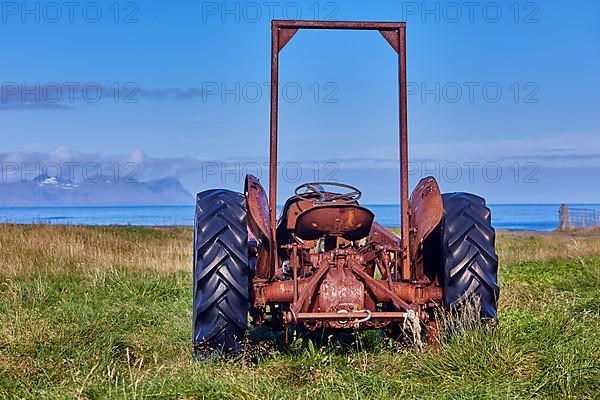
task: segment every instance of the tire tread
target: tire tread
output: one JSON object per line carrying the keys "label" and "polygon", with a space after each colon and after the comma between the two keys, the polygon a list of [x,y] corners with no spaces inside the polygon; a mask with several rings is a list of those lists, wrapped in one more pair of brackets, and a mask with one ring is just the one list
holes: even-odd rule
{"label": "tire tread", "polygon": [[241,194],[227,190],[218,189],[202,192],[197,195],[194,238],[194,283],[192,324],[194,352],[217,351],[224,353],[239,352],[243,347],[243,339],[246,332],[249,304],[248,275],[249,269],[246,220],[245,197]]}
{"label": "tire tread", "polygon": [[499,294],[499,287],[497,281],[498,258],[495,252],[495,231],[491,224],[491,211],[486,207],[484,198],[467,193],[449,193],[442,196],[444,207],[444,215],[441,225],[442,257],[442,277],[444,293],[444,302],[447,309],[455,309],[459,307],[461,302],[470,296],[477,296],[479,301],[481,317],[485,319],[497,319],[497,301]]}

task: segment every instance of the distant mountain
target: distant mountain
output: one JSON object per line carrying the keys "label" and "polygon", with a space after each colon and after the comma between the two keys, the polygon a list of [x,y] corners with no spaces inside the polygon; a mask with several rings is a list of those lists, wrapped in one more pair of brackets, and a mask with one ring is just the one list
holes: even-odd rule
{"label": "distant mountain", "polygon": [[101,178],[94,181],[85,181],[74,183],[67,179],[40,175],[31,181],[11,183],[0,183],[0,207],[41,206],[108,206],[145,205],[193,205],[193,197],[181,184],[177,179],[172,177],[144,182],[135,181],[131,182],[114,182],[109,178]]}

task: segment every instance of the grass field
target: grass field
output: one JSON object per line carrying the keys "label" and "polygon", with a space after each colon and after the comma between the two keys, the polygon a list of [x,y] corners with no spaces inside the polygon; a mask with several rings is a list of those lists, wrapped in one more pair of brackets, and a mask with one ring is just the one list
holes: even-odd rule
{"label": "grass field", "polygon": [[261,357],[258,350],[240,359],[199,363],[190,359],[191,284],[191,256],[192,230],[185,228],[73,227],[0,225],[0,398],[187,398],[226,399],[465,398],[600,398],[600,237],[597,233],[521,234],[498,233],[497,248],[500,258],[501,297],[499,307],[500,325],[495,331],[471,330],[443,342],[440,349],[395,346],[374,334],[363,335],[353,348],[322,349],[295,344],[288,353],[273,351]]}

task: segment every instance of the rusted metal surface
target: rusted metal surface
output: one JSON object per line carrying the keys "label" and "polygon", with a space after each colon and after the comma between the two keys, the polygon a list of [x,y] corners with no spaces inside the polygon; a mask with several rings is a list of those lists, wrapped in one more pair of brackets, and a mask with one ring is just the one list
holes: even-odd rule
{"label": "rusted metal surface", "polygon": [[[342,187],[349,190],[347,193],[341,193],[343,194],[328,192],[314,185],[332,185],[332,183],[322,182],[315,182],[313,183],[301,185],[295,189],[295,195],[286,202],[282,215],[285,226],[289,231],[294,231],[296,227],[296,221],[299,215],[305,211],[310,209],[318,205],[335,201],[336,204],[353,204],[358,205],[357,201],[361,195],[359,190],[349,185],[342,185],[335,183],[333,185]],[[302,193],[301,189],[312,188],[306,192]]]}
{"label": "rusted metal surface", "polygon": [[385,312],[365,310],[353,311],[342,310],[337,312],[300,313],[296,315],[288,312],[285,316],[286,322],[290,324],[294,323],[303,322],[308,325],[309,330],[315,330],[323,326],[330,328],[341,329],[353,329],[367,327],[375,327],[380,328],[385,326],[392,321],[398,321],[406,317],[407,312]]}
{"label": "rusted metal surface", "polygon": [[369,235],[369,241],[372,242],[381,243],[391,245],[401,246],[401,239],[397,236],[388,230],[380,224],[375,221],[372,225],[370,234]]}
{"label": "rusted metal surface", "polygon": [[379,32],[392,47],[398,54],[399,50],[398,30],[392,30],[394,31],[386,30],[380,30]]}
{"label": "rusted metal surface", "polygon": [[280,39],[279,37],[278,48],[280,52],[286,44],[290,41],[293,36],[297,33],[298,29],[296,28],[280,28],[279,31]]}
{"label": "rusted metal surface", "polygon": [[268,200],[264,189],[257,178],[252,175],[246,175],[245,189],[248,218],[248,223],[254,235],[262,240],[271,240],[271,233],[269,223],[269,209]]}
{"label": "rusted metal surface", "polygon": [[295,229],[297,217],[304,211],[309,209],[313,207],[313,203],[309,201],[300,199],[297,199],[291,203],[287,209],[284,209],[284,215],[286,219],[286,228],[289,230],[293,230]]}
{"label": "rusted metal surface", "polygon": [[401,214],[401,235],[403,242],[402,265],[402,273],[397,277],[404,279],[410,279],[411,274],[410,267],[411,252],[408,245],[409,231],[409,211],[408,188],[408,156],[407,121],[407,98],[406,65],[406,34],[405,29],[400,29],[398,39],[399,79],[399,88],[400,92],[399,99],[400,143],[400,160]]}
{"label": "rusted metal surface", "polygon": [[414,310],[416,307],[404,301],[380,280],[374,278],[364,271],[360,264],[353,260],[350,260],[349,265],[350,269],[360,278],[362,279],[364,283],[373,293],[378,300],[385,302],[392,303],[398,310]]}
{"label": "rusted metal surface", "polygon": [[[362,195],[361,191],[351,185],[334,182],[311,182],[300,185],[295,190],[295,195],[301,199],[310,201],[316,205],[324,203],[349,204],[356,204]],[[337,189],[343,189],[347,192],[341,193],[333,192],[324,188],[326,187],[333,187]]]}
{"label": "rusted metal surface", "polygon": [[[285,324],[299,323],[311,330],[326,327],[340,329],[359,328],[363,329],[382,328],[394,321],[401,321],[409,312],[426,322],[432,307],[442,302],[442,290],[437,281],[419,280],[416,273],[419,261],[415,258],[423,241],[440,221],[442,209],[437,183],[431,177],[420,182],[409,200],[408,180],[406,61],[405,24],[388,22],[306,21],[272,21],[272,47],[269,193],[268,198],[256,177],[247,177],[246,188],[249,227],[259,242],[256,268],[251,287],[254,323],[269,323],[282,329]],[[348,185],[337,185],[348,189],[348,193],[336,193],[320,188],[323,183],[315,182],[300,186],[285,204],[279,228],[276,221],[277,187],[278,84],[279,53],[299,29],[342,29],[377,30],[398,54],[400,176],[401,236],[395,235],[373,221],[373,213],[357,204],[361,191]]]}
{"label": "rusted metal surface", "polygon": [[270,302],[275,303],[291,303],[295,301],[295,285],[298,284],[298,291],[304,292],[307,281],[307,279],[300,279],[296,282],[293,280],[277,281],[262,285],[261,291],[260,295],[255,298],[255,302],[262,304],[265,304]]}
{"label": "rusted metal surface", "polygon": [[[355,310],[360,310],[364,309],[365,292],[365,287],[349,269],[341,267],[342,268],[330,268],[327,274],[320,285],[316,307],[319,310],[324,310],[325,313],[334,313],[339,315],[341,313],[349,313]],[[332,328],[343,328],[345,324],[338,321],[331,321],[328,325]]]}
{"label": "rusted metal surface", "polygon": [[[419,313],[423,307],[441,303],[442,295],[441,287],[433,285],[427,286],[406,282],[394,282],[373,277],[373,262],[385,263],[391,253],[399,248],[379,245],[371,252],[360,252],[353,249],[335,249],[321,253],[300,257],[293,256],[289,259],[290,267],[294,272],[293,279],[270,282],[258,282],[253,285],[254,307],[263,307],[267,304],[289,304],[288,323],[303,322],[309,330],[323,327],[345,329],[353,319],[345,315],[359,311],[364,311],[370,313],[369,322],[362,327],[381,327],[383,322],[400,318],[406,311],[411,310]],[[376,304],[388,304],[397,310],[388,314],[383,314]],[[287,246],[294,251],[307,251],[297,244]],[[363,319],[366,314],[359,314]]]}
{"label": "rusted metal surface", "polygon": [[340,236],[348,240],[358,240],[367,236],[370,231],[374,216],[372,212],[366,208],[351,204],[321,204],[305,211],[298,215],[295,228],[296,235],[305,240],[315,240],[327,234],[334,236]]}
{"label": "rusted metal surface", "polygon": [[410,242],[410,253],[412,257],[413,278],[419,279],[423,277],[423,267],[422,246],[424,241],[439,224],[443,215],[443,204],[440,190],[436,180],[432,177],[426,177],[421,180],[415,188],[412,193],[409,201],[411,213],[410,224],[411,231]]}
{"label": "rusted metal surface", "polygon": [[301,312],[307,310],[321,282],[325,275],[328,271],[329,264],[327,259],[321,259],[319,265],[320,263],[320,267],[307,281],[305,287],[301,290],[299,295],[297,299],[291,304],[290,308],[293,313]]}
{"label": "rusted metal surface", "polygon": [[[269,194],[270,216],[270,224],[275,247],[277,247],[276,228],[277,174],[278,101],[279,53],[299,29],[321,29],[378,30],[398,54],[400,99],[399,105],[400,127],[399,125],[400,149],[401,191],[400,198],[403,245],[401,274],[396,274],[398,279],[410,279],[410,250],[408,246],[409,228],[408,188],[407,113],[406,72],[406,40],[405,32],[406,24],[402,22],[334,21],[272,20],[271,70],[270,147]],[[278,263],[276,251],[274,262]]]}
{"label": "rusted metal surface", "polygon": [[261,245],[258,251],[254,276],[258,279],[268,279],[270,275],[270,271],[273,264],[275,250],[269,219],[269,211],[268,201],[264,189],[257,178],[251,175],[246,175],[245,190],[247,210],[247,221],[253,236],[259,240]]}
{"label": "rusted metal surface", "polygon": [[441,304],[442,298],[442,287],[433,285],[429,286],[424,286],[416,284],[403,282],[393,282],[393,289],[396,294],[407,302],[425,305],[432,303]]}
{"label": "rusted metal surface", "polygon": [[[276,211],[277,201],[277,168],[278,152],[277,148],[278,122],[278,70],[279,60],[278,62],[280,48],[279,41],[280,30],[273,25],[272,30],[271,63],[271,92],[270,115],[270,142],[269,187],[270,227],[272,239],[272,243],[275,249],[277,249],[276,225],[277,223]],[[278,254],[275,250],[273,262],[278,266]]]}
{"label": "rusted metal surface", "polygon": [[[299,313],[348,313],[363,309],[372,312],[380,312],[376,304],[388,304],[399,312],[411,310],[419,312],[421,306],[439,302],[442,296],[441,288],[437,286],[426,286],[405,282],[395,282],[374,278],[373,262],[386,264],[390,254],[400,249],[379,244],[372,249],[370,244],[357,250],[352,247],[345,249],[337,248],[317,254],[307,254],[303,257],[296,256],[297,251],[301,252],[309,250],[296,243],[284,248],[292,250],[293,255],[289,260],[289,266],[294,272],[294,278],[285,280],[270,282],[258,282],[253,285],[254,307],[262,307],[272,303],[287,304],[295,322]],[[331,328],[344,328],[346,324],[328,320],[325,325]],[[312,329],[317,326],[309,324]],[[312,320],[316,323],[318,318]],[[371,251],[359,251],[365,249]]]}
{"label": "rusted metal surface", "polygon": [[404,317],[407,313],[403,312],[380,312],[358,311],[354,311],[347,313],[332,312],[314,313],[299,313],[295,319],[299,321],[304,320],[328,320],[333,321],[343,319],[362,319],[368,317],[375,319],[385,319],[396,320]]}
{"label": "rusted metal surface", "polygon": [[273,20],[271,25],[275,28],[287,29],[291,28],[300,29],[332,29],[355,30],[367,30],[392,31],[406,28],[406,22],[385,22],[363,21],[327,21],[305,20]]}
{"label": "rusted metal surface", "polygon": [[[429,303],[435,303],[440,304],[442,299],[442,288],[439,286],[425,286],[403,282],[392,282],[392,289],[395,294],[406,303],[415,303],[425,305]],[[277,303],[290,303],[294,302],[294,287],[296,283],[294,280],[285,280],[259,284],[260,288],[255,290],[261,292],[255,299],[256,304]],[[307,289],[308,279],[297,279],[298,293],[304,293]],[[387,296],[381,298],[375,297],[371,298],[376,302],[380,302],[386,300]],[[367,293],[368,298],[371,295]]]}

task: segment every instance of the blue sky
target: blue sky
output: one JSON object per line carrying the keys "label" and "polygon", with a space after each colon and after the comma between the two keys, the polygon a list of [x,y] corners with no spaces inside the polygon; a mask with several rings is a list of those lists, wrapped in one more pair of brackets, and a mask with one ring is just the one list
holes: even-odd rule
{"label": "blue sky", "polygon": [[[175,174],[193,192],[220,185],[240,189],[244,171],[259,171],[264,182],[267,178],[270,53],[270,17],[407,21],[411,184],[430,172],[438,176],[443,191],[473,191],[496,203],[557,202],[599,202],[600,185],[591,185],[600,170],[600,123],[598,93],[600,89],[600,3],[596,1],[479,2],[315,1],[248,2],[154,1],[116,3],[112,1],[82,2],[71,10],[61,2],[3,2],[0,18],[1,72],[0,126],[2,138],[1,160],[43,159],[51,161],[98,159],[127,159],[140,164],[140,178],[148,179]],[[280,135],[281,172],[287,175],[279,192],[286,197],[294,185],[313,178],[330,178],[355,184],[364,190],[368,203],[392,203],[397,197],[397,74],[395,53],[376,32],[299,32],[281,53],[282,92]]]}

